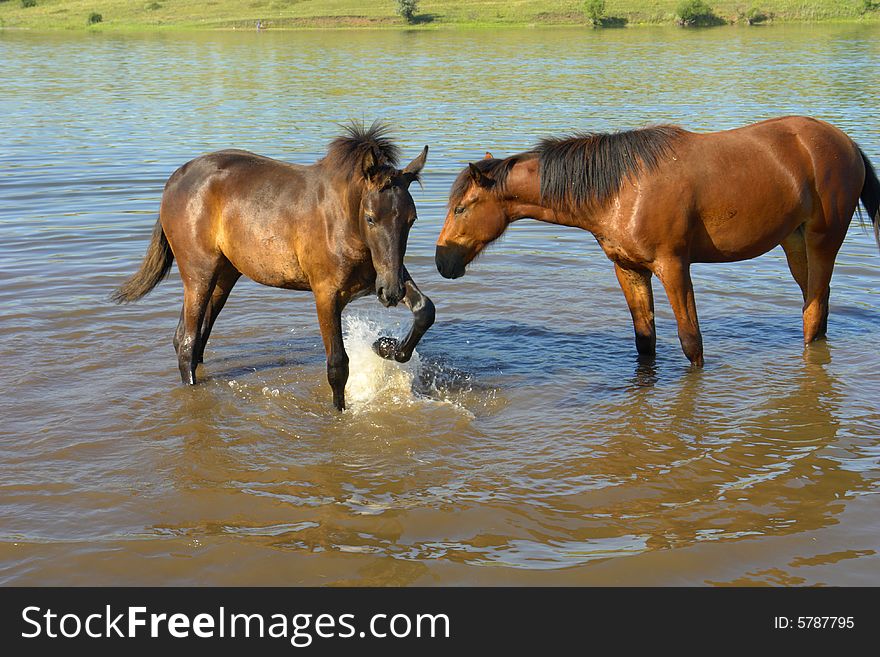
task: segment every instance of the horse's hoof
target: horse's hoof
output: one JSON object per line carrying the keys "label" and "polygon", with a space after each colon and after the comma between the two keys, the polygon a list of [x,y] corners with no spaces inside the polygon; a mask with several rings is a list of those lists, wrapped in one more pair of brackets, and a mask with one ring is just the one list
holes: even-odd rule
{"label": "horse's hoof", "polygon": [[399,341],[392,337],[386,336],[382,336],[375,341],[372,346],[374,352],[384,359],[394,360],[399,348]]}

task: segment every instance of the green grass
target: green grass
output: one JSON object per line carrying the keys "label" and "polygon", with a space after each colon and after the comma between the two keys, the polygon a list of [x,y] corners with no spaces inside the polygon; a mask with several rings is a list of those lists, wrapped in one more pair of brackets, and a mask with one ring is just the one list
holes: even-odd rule
{"label": "green grass", "polygon": [[[100,30],[174,28],[229,29],[252,29],[259,19],[267,29],[339,27],[409,27],[395,12],[396,2],[389,0],[240,0],[38,0],[36,7],[24,8],[19,0],[0,0],[0,26],[7,28],[45,29],[87,29]],[[419,4],[418,25],[425,27],[495,25],[588,24],[583,12],[583,1],[515,0],[422,0]],[[750,9],[757,7],[773,15],[775,21],[880,20],[880,10],[862,14],[863,0],[709,0],[716,15],[730,22],[741,21]],[[606,16],[624,18],[630,24],[653,23],[673,23],[678,0],[606,0]],[[101,14],[104,21],[90,26],[87,19],[91,13]]]}

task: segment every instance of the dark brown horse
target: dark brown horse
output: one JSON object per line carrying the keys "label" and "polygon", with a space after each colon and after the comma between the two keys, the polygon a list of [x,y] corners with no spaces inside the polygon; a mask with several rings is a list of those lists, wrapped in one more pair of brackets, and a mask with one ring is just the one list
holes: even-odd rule
{"label": "dark brown horse", "polygon": [[703,365],[703,349],[689,269],[692,262],[728,262],[754,258],[781,244],[803,296],[803,327],[805,344],[826,334],[830,283],[835,259],[861,197],[878,236],[880,183],[868,158],[846,134],[826,123],[806,117],[785,117],[723,132],[696,134],[668,125],[610,134],[578,134],[572,137],[542,140],[533,150],[503,159],[487,158],[471,165],[459,175],[451,190],[448,215],[437,243],[436,265],[445,278],[462,277],[466,266],[491,242],[498,238],[512,221],[527,218],[584,229],[593,234],[613,264],[634,322],[637,350],[642,354],[654,354],[656,340],[651,275],[655,274],[662,281],[676,318],[682,349],[693,364]]}
{"label": "dark brown horse", "polygon": [[419,291],[403,264],[409,231],[416,218],[416,208],[408,189],[424,167],[428,148],[403,169],[396,168],[400,150],[387,136],[387,127],[375,122],[368,130],[352,123],[345,135],[333,140],[325,157],[310,167],[290,164],[239,150],[225,150],[201,156],[180,167],[167,181],[150,244],[140,270],[112,294],[118,304],[142,298],[166,276],[176,257],[184,289],[184,302],[174,341],[182,382],[194,385],[197,362],[201,362],[206,342],[232,288],[242,274],[263,285],[314,292],[320,328],[327,356],[327,370],[336,409],[345,408],[344,391],[349,372],[342,336],[341,313],[347,303],[374,290],[385,307],[402,301],[414,312],[414,325],[401,345],[388,338],[380,339],[375,347],[381,356],[406,362],[424,333],[434,321],[434,304]]}

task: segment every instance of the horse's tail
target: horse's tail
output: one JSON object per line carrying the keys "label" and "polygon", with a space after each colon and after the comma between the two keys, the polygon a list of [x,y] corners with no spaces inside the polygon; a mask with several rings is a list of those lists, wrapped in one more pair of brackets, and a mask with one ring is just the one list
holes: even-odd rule
{"label": "horse's tail", "polygon": [[865,168],[865,180],[860,195],[861,200],[871,220],[878,247],[880,247],[880,181],[872,164],[860,147],[859,149]]}
{"label": "horse's tail", "polygon": [[167,276],[170,270],[174,257],[162,227],[160,220],[157,220],[153,230],[152,237],[140,269],[116,290],[112,293],[110,299],[114,302],[119,304],[133,302],[145,296],[162,280]]}

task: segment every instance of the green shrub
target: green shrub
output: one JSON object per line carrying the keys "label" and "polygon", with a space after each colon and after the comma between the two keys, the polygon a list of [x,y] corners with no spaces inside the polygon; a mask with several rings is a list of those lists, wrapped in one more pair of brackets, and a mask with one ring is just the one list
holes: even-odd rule
{"label": "green shrub", "polygon": [[584,12],[589,22],[594,26],[601,26],[605,17],[606,5],[605,0],[587,0],[584,4]]}
{"label": "green shrub", "polygon": [[414,23],[416,11],[418,10],[418,0],[397,0],[397,13],[406,20],[407,23]]}
{"label": "green shrub", "polygon": [[880,8],[880,2],[873,0],[862,0],[862,4],[861,13],[863,14],[875,11]]}
{"label": "green shrub", "polygon": [[37,0],[21,0],[21,6],[24,8],[28,8],[35,7],[37,4]]}
{"label": "green shrub", "polygon": [[101,14],[96,12],[91,12],[88,17],[88,24],[91,25],[99,23],[103,21],[103,18]]}
{"label": "green shrub", "polygon": [[758,7],[754,6],[745,14],[745,18],[749,25],[754,25],[766,22],[772,18],[772,14],[766,12]]}
{"label": "green shrub", "polygon": [[683,0],[678,6],[676,13],[678,17],[678,24],[682,26],[701,26],[716,25],[723,22],[714,12],[711,6],[702,0]]}

